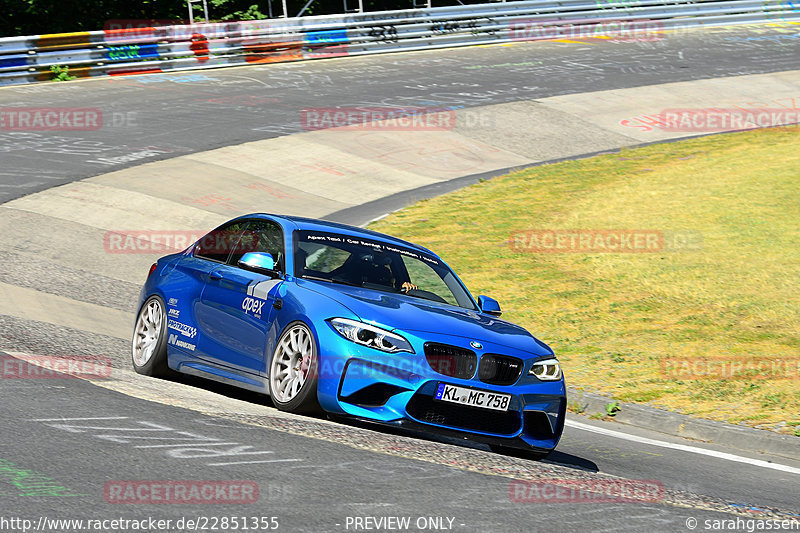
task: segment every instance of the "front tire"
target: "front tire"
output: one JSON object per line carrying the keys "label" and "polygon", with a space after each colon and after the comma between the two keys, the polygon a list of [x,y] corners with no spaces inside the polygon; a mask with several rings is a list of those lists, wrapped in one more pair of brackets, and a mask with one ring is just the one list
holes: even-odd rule
{"label": "front tire", "polygon": [[317,413],[321,410],[317,399],[318,367],[318,350],[311,330],[305,323],[298,321],[290,324],[284,331],[278,341],[271,362],[268,382],[270,395],[274,404],[279,410],[296,413]]}
{"label": "front tire", "polygon": [[144,302],[137,318],[132,341],[132,363],[136,373],[156,377],[166,377],[173,374],[167,364],[166,328],[167,322],[163,300],[158,296],[152,296]]}

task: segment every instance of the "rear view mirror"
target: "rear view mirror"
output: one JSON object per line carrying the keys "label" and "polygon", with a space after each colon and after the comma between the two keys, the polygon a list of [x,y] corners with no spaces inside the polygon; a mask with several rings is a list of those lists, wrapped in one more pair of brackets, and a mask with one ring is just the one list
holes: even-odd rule
{"label": "rear view mirror", "polygon": [[280,273],[275,270],[275,262],[273,257],[271,254],[262,252],[248,252],[241,257],[238,262],[239,267],[250,271],[260,273],[274,277],[279,277]]}
{"label": "rear view mirror", "polygon": [[481,311],[487,314],[499,317],[502,313],[498,302],[492,298],[482,295],[478,296],[478,303]]}

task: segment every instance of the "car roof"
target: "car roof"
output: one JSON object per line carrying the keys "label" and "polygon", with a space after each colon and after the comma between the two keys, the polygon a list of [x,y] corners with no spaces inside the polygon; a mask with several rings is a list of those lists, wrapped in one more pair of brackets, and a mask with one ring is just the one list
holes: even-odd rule
{"label": "car roof", "polygon": [[297,229],[301,230],[327,232],[335,231],[335,232],[353,236],[367,236],[380,241],[400,245],[423,252],[438,257],[435,253],[426,248],[404,240],[385,234],[367,229],[335,222],[296,216],[284,215],[279,215],[267,213],[256,213],[239,218],[267,217],[292,223]]}

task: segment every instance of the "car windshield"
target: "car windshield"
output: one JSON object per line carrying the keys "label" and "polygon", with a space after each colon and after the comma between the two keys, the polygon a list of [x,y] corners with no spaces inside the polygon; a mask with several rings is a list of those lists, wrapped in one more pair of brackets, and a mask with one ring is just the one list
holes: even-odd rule
{"label": "car windshield", "polygon": [[434,256],[404,247],[372,240],[368,238],[316,231],[298,231],[294,251],[295,275],[300,278],[350,285],[381,291],[407,294],[414,297],[474,310],[475,306],[466,290],[454,274],[444,263]]}

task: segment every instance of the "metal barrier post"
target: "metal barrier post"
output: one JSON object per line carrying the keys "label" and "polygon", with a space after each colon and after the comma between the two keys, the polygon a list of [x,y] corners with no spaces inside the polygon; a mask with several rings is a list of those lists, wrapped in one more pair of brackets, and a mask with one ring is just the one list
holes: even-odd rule
{"label": "metal barrier post", "polygon": [[308,7],[312,4],[314,0],[308,0],[308,1],[296,16],[297,17],[301,17]]}
{"label": "metal barrier post", "polygon": [[353,10],[349,10],[347,4],[347,0],[343,0],[343,8],[345,13],[363,13],[363,0],[359,0],[359,6],[357,9]]}
{"label": "metal barrier post", "polygon": [[201,3],[202,1],[205,22],[208,23],[209,21],[208,11],[207,4],[207,0],[187,0],[189,16],[190,23],[194,23],[192,3]]}

